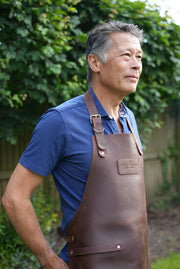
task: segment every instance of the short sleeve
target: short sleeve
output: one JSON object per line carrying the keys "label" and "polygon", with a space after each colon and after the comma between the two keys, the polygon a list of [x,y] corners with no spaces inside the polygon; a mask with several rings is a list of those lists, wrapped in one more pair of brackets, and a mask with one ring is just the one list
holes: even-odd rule
{"label": "short sleeve", "polygon": [[30,141],[26,149],[22,155],[19,161],[22,165],[34,172],[45,177],[49,175],[49,173],[53,171],[59,161],[63,158],[65,147],[66,139],[66,135],[64,123],[62,118],[60,112],[54,109],[50,109],[42,115],[37,124],[34,130]]}

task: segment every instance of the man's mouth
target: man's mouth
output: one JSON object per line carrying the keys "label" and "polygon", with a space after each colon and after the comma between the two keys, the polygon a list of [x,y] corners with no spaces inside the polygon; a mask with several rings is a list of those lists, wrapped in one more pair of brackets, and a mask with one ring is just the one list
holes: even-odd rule
{"label": "man's mouth", "polygon": [[126,76],[126,78],[136,80],[138,80],[138,76],[134,75],[128,75],[130,76]]}

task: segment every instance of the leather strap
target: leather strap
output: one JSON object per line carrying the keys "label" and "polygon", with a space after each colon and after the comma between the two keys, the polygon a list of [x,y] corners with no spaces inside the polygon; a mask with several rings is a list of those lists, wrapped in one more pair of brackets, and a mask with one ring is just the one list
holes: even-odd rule
{"label": "leather strap", "polygon": [[128,119],[129,118],[126,118],[128,125],[134,137],[138,150],[141,156],[142,154],[143,156],[143,152],[140,145],[138,138],[135,133]]}
{"label": "leather strap", "polygon": [[88,111],[90,115],[90,122],[91,122],[94,133],[95,136],[98,149],[98,154],[102,157],[106,157],[107,153],[106,144],[105,146],[104,130],[101,119],[101,115],[98,112],[93,98],[91,94],[90,89],[88,89],[88,90],[84,95],[84,100]]}
{"label": "leather strap", "polygon": [[122,251],[122,245],[120,244],[112,244],[110,245],[106,245],[86,247],[73,249],[69,249],[69,255],[72,256],[86,255],[102,253],[107,252]]}

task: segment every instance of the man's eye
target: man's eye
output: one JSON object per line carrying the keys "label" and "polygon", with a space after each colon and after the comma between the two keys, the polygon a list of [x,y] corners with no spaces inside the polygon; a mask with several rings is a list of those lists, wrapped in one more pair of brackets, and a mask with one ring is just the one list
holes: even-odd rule
{"label": "man's eye", "polygon": [[126,56],[130,57],[130,53],[125,53],[124,56]]}
{"label": "man's eye", "polygon": [[137,55],[137,57],[138,59],[142,59],[142,55]]}

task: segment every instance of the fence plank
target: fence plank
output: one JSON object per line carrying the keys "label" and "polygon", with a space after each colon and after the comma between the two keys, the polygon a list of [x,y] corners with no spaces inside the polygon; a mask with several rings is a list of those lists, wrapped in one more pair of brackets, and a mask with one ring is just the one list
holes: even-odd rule
{"label": "fence plank", "polygon": [[177,163],[177,167],[178,183],[178,191],[180,195],[180,110],[178,114],[177,113],[176,122],[176,127],[177,141],[178,157]]}
{"label": "fence plank", "polygon": [[[162,165],[159,157],[158,152],[162,152],[166,149],[167,149],[170,143],[175,142],[174,136],[175,136],[176,129],[176,125],[175,118],[173,118],[169,116],[168,115],[164,125],[161,129],[154,129],[151,136],[146,148],[144,157],[145,163],[145,182],[146,186],[147,202],[148,204],[152,203],[156,195],[156,194],[163,182],[163,174]],[[167,170],[167,180],[171,180],[172,173],[171,168],[172,170],[172,160],[169,160]]]}

